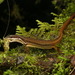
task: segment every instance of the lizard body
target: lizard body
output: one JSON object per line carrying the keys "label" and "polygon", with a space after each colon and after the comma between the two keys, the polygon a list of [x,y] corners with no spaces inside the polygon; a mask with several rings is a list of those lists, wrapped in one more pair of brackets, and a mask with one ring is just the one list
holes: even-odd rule
{"label": "lizard body", "polygon": [[[32,47],[44,49],[48,49],[55,48],[57,50],[56,44],[58,44],[62,39],[64,30],[65,30],[75,16],[75,14],[73,14],[63,25],[60,29],[59,32],[58,38],[57,38],[53,40],[41,40],[32,38],[26,37],[19,35],[10,35],[4,38],[5,42],[4,41],[4,46],[5,50],[8,49],[9,49],[9,43],[12,42],[18,42],[26,46],[27,47]],[[7,41],[7,42],[6,43],[6,41]]]}

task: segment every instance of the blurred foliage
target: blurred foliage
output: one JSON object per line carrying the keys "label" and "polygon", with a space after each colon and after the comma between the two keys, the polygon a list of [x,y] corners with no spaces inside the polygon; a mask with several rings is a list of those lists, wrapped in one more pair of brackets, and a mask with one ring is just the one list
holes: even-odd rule
{"label": "blurred foliage", "polygon": [[42,0],[35,0],[35,4],[39,4],[41,1]]}
{"label": "blurred foliage", "polygon": [[75,12],[75,8],[74,10],[75,4],[75,0],[52,0],[52,2],[55,6],[55,7],[58,11],[58,13],[66,13],[63,15],[67,15],[72,13]]}
{"label": "blurred foliage", "polygon": [[0,4],[3,3],[4,0],[0,0]]}

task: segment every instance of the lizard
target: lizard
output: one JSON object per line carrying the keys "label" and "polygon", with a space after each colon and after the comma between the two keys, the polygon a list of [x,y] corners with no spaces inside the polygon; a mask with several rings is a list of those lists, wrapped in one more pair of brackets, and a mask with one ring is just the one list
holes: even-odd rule
{"label": "lizard", "polygon": [[55,46],[62,40],[62,39],[64,32],[64,31],[70,23],[75,16],[75,13],[71,16],[70,17],[67,21],[63,23],[62,27],[60,28],[58,38],[57,38],[53,40],[44,40],[31,38],[22,36],[23,35],[12,35],[6,36],[4,39],[3,37],[4,43],[3,47],[4,45],[4,49],[6,52],[9,48],[9,44],[12,42],[18,42],[26,46],[27,47],[31,47],[43,49],[49,49],[53,48],[58,51],[59,51],[58,47]]}

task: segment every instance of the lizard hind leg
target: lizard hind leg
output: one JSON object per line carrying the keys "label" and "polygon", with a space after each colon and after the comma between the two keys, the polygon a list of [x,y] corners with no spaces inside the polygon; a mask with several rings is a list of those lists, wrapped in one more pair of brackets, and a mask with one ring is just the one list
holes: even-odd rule
{"label": "lizard hind leg", "polygon": [[58,47],[54,46],[51,47],[54,48],[60,55],[61,51]]}

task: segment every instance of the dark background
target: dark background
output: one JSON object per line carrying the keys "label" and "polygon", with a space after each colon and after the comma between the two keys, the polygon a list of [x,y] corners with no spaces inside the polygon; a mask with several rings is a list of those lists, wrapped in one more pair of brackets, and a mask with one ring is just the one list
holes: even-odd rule
{"label": "dark background", "polygon": [[[4,36],[11,34],[15,34],[16,29],[16,25],[19,25],[23,27],[26,27],[28,31],[30,28],[33,28],[37,27],[37,23],[36,22],[37,19],[43,22],[53,23],[51,20],[55,17],[49,13],[51,13],[52,12],[57,13],[57,11],[54,6],[51,2],[51,0],[40,0],[40,2],[36,2],[36,0],[8,0],[9,1],[10,11],[10,22],[9,27],[8,24],[8,20],[9,16],[8,5],[7,0],[5,0],[4,2],[0,4],[0,38],[3,38],[5,33],[6,32],[6,35]],[[15,13],[13,16],[12,13],[15,8],[14,5],[16,4],[17,5],[19,9],[19,13],[20,17],[19,16],[15,16],[16,12],[15,12],[17,9],[14,11]],[[6,30],[7,28],[8,27],[8,28],[7,33]]]}

